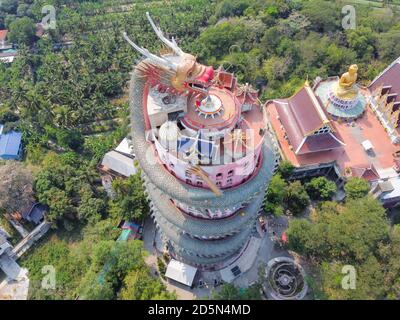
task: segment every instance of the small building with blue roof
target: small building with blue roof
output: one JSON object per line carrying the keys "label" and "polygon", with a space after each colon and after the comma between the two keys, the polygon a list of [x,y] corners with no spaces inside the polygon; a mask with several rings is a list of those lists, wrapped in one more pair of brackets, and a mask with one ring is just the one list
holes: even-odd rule
{"label": "small building with blue roof", "polygon": [[12,131],[8,133],[1,133],[1,129],[0,131],[0,159],[9,160],[18,160],[21,158],[22,152],[22,133],[18,132]]}

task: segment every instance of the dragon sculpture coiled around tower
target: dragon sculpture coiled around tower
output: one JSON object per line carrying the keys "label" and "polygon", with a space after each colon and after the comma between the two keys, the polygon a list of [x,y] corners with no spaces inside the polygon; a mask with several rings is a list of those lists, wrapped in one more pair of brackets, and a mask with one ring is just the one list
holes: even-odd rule
{"label": "dragon sculpture coiled around tower", "polygon": [[[193,55],[183,52],[174,39],[167,39],[146,12],[152,27],[159,38],[170,51],[166,54],[158,56],[137,45],[124,33],[125,40],[145,58],[134,67],[130,83],[131,135],[133,151],[142,171],[142,175],[151,205],[152,215],[161,233],[167,249],[173,257],[186,263],[205,269],[217,269],[225,266],[242,252],[255,230],[258,215],[262,206],[266,188],[276,166],[275,155],[255,91],[249,85],[238,87],[235,76],[221,69],[216,70],[198,63]],[[255,133],[251,137],[246,132]],[[230,158],[226,156],[228,148]]]}

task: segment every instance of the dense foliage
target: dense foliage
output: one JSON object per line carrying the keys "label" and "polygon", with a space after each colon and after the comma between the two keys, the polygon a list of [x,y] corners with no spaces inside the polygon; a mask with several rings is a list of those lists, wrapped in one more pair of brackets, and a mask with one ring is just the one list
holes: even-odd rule
{"label": "dense foliage", "polygon": [[[310,203],[310,198],[314,200],[330,200],[336,192],[337,190],[336,184],[324,177],[317,177],[312,179],[303,185],[300,181],[293,181],[289,183],[282,178],[281,171],[283,169],[279,169],[277,174],[274,175],[271,180],[266,193],[266,199],[264,207],[265,212],[278,216],[284,213],[290,213],[296,215],[303,213]],[[284,163],[283,167],[291,168],[289,165]]]}
{"label": "dense foliage", "polygon": [[111,214],[124,219],[135,221],[142,222],[149,212],[149,206],[143,187],[142,188],[143,182],[138,172],[137,174],[133,175],[127,179],[117,179],[113,181],[112,186],[114,196],[111,202]]}
{"label": "dense foliage", "polygon": [[364,179],[357,177],[350,177],[347,181],[344,187],[345,192],[348,197],[354,199],[361,198],[368,194],[370,187],[367,181]]}
{"label": "dense foliage", "polygon": [[307,192],[312,199],[317,200],[330,200],[337,190],[336,184],[332,181],[329,181],[327,178],[323,177],[318,177],[311,179],[311,181],[310,182],[306,184],[306,188]]}
{"label": "dense foliage", "polygon": [[[320,290],[323,298],[334,299],[364,299],[395,298],[400,294],[398,282],[400,271],[397,261],[391,254],[399,250],[399,228],[395,227],[391,230],[385,215],[385,211],[378,201],[370,197],[365,197],[356,199],[350,199],[343,205],[333,202],[323,202],[311,216],[311,220],[303,219],[292,220],[288,230],[289,248],[308,257],[313,261],[319,275],[319,286],[315,289]],[[342,285],[343,274],[343,267],[347,265],[353,266],[356,271],[356,288],[352,290],[343,290]]]}
{"label": "dense foliage", "polygon": [[239,288],[231,283],[224,283],[219,290],[214,292],[211,299],[218,300],[261,300],[260,288],[259,285],[253,285],[245,289]]}
{"label": "dense foliage", "polygon": [[344,71],[347,66],[355,61],[359,64],[361,81],[371,80],[385,65],[398,57],[400,50],[399,15],[385,9],[375,10],[362,6],[357,6],[357,30],[344,30],[341,25],[342,18],[341,11],[343,4],[339,1],[327,1],[321,0],[301,1],[257,0],[241,1],[223,0],[218,3],[215,13],[210,22],[218,22],[205,30],[196,41],[195,46],[201,59],[215,65],[221,63],[238,75],[240,80],[249,82],[263,90],[263,99],[289,96],[304,82],[307,75],[311,80],[318,76],[324,77],[338,74]]}
{"label": "dense foliage", "polygon": [[41,170],[35,178],[34,185],[37,199],[42,203],[49,206],[48,221],[63,222],[65,228],[70,229],[71,224],[79,222],[88,222],[93,223],[99,221],[105,213],[106,204],[104,195],[104,191],[95,184],[98,175],[94,168],[75,153],[71,152],[67,152],[60,155],[49,153],[42,163]]}
{"label": "dense foliage", "polygon": [[[140,241],[116,242],[114,241],[118,233],[112,220],[107,219],[85,228],[82,234],[82,240],[71,245],[65,240],[54,235],[36,249],[35,253],[24,259],[21,264],[29,269],[30,282],[31,284],[29,293],[31,299],[117,299],[121,293],[121,299],[171,299],[175,296],[166,292],[162,283],[151,275],[149,267],[144,263],[144,250]],[[42,289],[41,282],[43,278],[42,268],[47,265],[53,266],[56,272],[56,283],[54,289]],[[135,275],[140,275],[140,279],[135,279]]]}
{"label": "dense foliage", "polygon": [[265,212],[270,212],[278,216],[283,214],[284,210],[283,203],[285,196],[285,190],[287,183],[282,178],[279,173],[274,175],[271,180],[267,190],[266,196],[266,200],[264,208]]}
{"label": "dense foliage", "polygon": [[300,181],[296,181],[289,183],[285,190],[284,200],[286,203],[287,208],[289,212],[295,215],[303,212],[310,203],[310,198]]}

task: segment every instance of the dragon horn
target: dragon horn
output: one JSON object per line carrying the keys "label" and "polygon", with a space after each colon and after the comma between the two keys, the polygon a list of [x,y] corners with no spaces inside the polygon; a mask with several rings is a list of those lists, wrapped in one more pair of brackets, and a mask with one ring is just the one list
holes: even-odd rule
{"label": "dragon horn", "polygon": [[162,31],[156,26],[154,22],[150,16],[149,12],[146,12],[147,19],[148,19],[152,27],[159,39],[174,51],[176,55],[182,56],[184,53],[178,46],[175,40],[173,38],[172,41],[169,40],[164,36]]}
{"label": "dragon horn", "polygon": [[128,37],[126,32],[123,32],[123,36],[128,43],[137,51],[141,54],[145,56],[150,59],[151,62],[161,67],[168,67],[168,68],[173,70],[177,70],[177,66],[173,63],[172,62],[165,59],[154,54],[153,54],[146,49],[139,46],[135,43]]}

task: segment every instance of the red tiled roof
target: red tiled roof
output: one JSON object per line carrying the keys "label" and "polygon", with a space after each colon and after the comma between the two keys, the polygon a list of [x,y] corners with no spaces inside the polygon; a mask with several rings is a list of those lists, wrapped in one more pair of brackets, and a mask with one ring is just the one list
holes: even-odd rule
{"label": "red tiled roof", "polygon": [[372,161],[359,141],[370,140],[374,147],[374,152],[377,156],[373,158],[375,168],[386,169],[393,167],[394,154],[399,151],[399,147],[393,144],[379,120],[371,107],[367,107],[363,116],[356,121],[356,125],[352,126],[345,122],[336,122],[332,121],[330,124],[333,129],[333,134],[341,141],[345,143],[344,147],[330,150],[299,155],[295,154],[293,144],[286,140],[284,136],[289,136],[288,130],[283,124],[279,117],[278,110],[281,107],[276,100],[267,102],[266,107],[267,115],[275,132],[285,159],[289,160],[297,167],[326,163],[336,161],[340,172],[345,172],[345,168],[360,167],[359,164],[371,164]]}
{"label": "red tiled roof", "polygon": [[5,41],[7,36],[8,30],[0,30],[0,41]]}
{"label": "red tiled roof", "polygon": [[236,96],[241,104],[256,104],[258,99],[258,91],[252,88],[252,86],[247,83],[244,85],[242,85],[237,89]]}
{"label": "red tiled roof", "polygon": [[301,154],[331,149],[336,148],[342,145],[333,134],[327,134],[313,135],[313,133],[324,126],[329,124],[329,121],[324,110],[317,99],[311,88],[305,84],[292,98],[281,100],[276,100],[275,103],[280,120],[286,132],[288,138],[296,154]]}
{"label": "red tiled roof", "polygon": [[369,181],[381,179],[380,178],[379,174],[372,163],[369,165],[361,165],[350,167],[352,176],[359,177],[363,178]]}
{"label": "red tiled roof", "polygon": [[303,135],[298,125],[295,117],[293,114],[291,107],[287,101],[289,100],[276,100],[274,101],[279,118],[280,122],[281,122],[287,137],[290,143],[294,150],[298,148],[301,143],[303,139]]}
{"label": "red tiled roof", "polygon": [[344,145],[338,141],[337,138],[334,137],[332,133],[325,133],[323,134],[322,134],[307,136],[304,142],[300,148],[297,152],[298,155],[310,153],[315,152],[330,150],[341,147]]}
{"label": "red tiled roof", "polygon": [[379,88],[380,86],[387,87],[387,92],[392,98],[397,104],[397,106],[400,102],[400,57],[391,65],[385,70],[370,84],[369,88],[371,92],[372,92]]}
{"label": "red tiled roof", "polygon": [[329,122],[325,112],[321,106],[314,93],[309,86],[304,86],[301,90],[296,93],[293,97],[289,98],[289,103],[296,120],[303,135],[304,136],[312,133],[320,128],[325,124]]}

